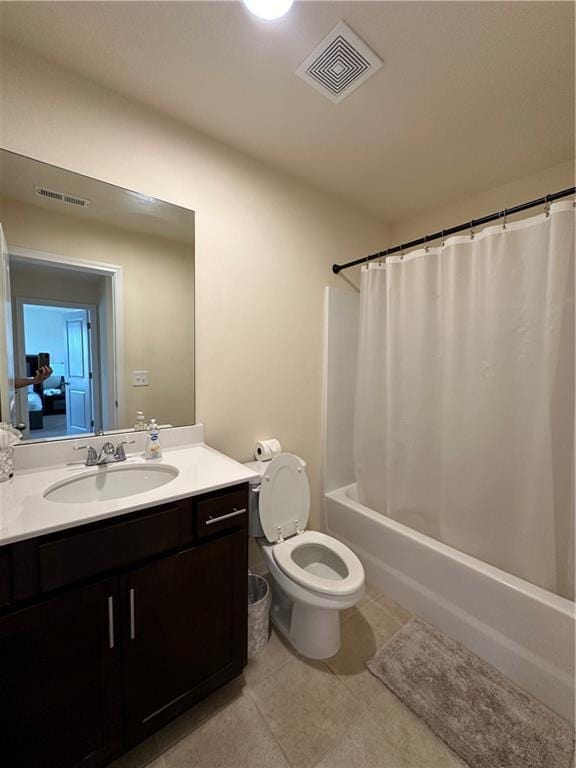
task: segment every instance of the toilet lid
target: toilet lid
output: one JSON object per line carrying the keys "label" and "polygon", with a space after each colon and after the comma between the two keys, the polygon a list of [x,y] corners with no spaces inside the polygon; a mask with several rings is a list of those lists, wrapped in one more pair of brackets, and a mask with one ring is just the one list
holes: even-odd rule
{"label": "toilet lid", "polygon": [[292,454],[283,453],[276,456],[267,466],[262,478],[259,500],[260,521],[267,540],[271,543],[277,542],[280,537],[285,538],[296,533],[296,521],[300,531],[305,530],[309,518],[310,496],[308,481],[306,475],[304,462]]}

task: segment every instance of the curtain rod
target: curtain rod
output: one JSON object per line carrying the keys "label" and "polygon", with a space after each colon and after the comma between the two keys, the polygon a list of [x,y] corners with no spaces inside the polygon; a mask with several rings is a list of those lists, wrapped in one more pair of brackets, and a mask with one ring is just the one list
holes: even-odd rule
{"label": "curtain rod", "polygon": [[428,245],[431,241],[474,228],[503,218],[505,222],[507,216],[535,207],[548,204],[558,199],[576,194],[576,187],[571,187],[513,207],[505,209],[489,215],[440,231],[436,232],[412,241],[386,249],[382,251],[340,265],[335,263],[332,267],[332,271],[336,274],[351,267],[363,264],[376,259],[385,258],[389,255],[421,245]]}

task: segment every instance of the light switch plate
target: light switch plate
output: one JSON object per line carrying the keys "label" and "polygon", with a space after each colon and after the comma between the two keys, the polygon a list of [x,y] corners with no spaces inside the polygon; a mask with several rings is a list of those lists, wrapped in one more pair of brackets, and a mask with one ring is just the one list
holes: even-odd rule
{"label": "light switch plate", "polygon": [[132,386],[136,387],[137,386],[148,386],[148,370],[144,371],[132,371]]}

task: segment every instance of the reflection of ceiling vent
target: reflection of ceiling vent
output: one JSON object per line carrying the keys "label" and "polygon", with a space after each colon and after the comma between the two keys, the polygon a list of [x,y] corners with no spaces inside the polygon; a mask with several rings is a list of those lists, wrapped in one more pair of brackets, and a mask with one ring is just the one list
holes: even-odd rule
{"label": "reflection of ceiling vent", "polygon": [[297,70],[296,74],[321,93],[335,103],[340,102],[362,84],[382,66],[382,62],[376,55],[342,20],[313,51]]}
{"label": "reflection of ceiling vent", "polygon": [[36,186],[35,189],[36,194],[41,197],[61,202],[79,207],[86,207],[90,204],[90,200],[60,192],[48,188]]}

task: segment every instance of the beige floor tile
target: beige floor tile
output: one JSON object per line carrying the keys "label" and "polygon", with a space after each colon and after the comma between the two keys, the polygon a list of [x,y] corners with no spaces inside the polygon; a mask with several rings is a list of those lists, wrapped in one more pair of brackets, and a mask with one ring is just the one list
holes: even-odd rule
{"label": "beige floor tile", "polygon": [[341,648],[337,655],[325,662],[353,695],[366,706],[381,693],[382,683],[371,674],[366,667],[366,661],[374,655],[383,642],[398,630],[401,625],[392,614],[379,606],[376,601],[361,605],[354,616],[341,625]]}
{"label": "beige floor tile", "polygon": [[341,625],[341,644],[340,657],[346,657],[351,654],[361,660],[366,661],[373,656],[383,643],[391,637],[402,625],[393,615],[379,606],[376,600],[360,607],[357,612]]}
{"label": "beige floor tile", "polygon": [[160,761],[160,756],[162,749],[160,748],[155,735],[149,738],[135,747],[131,750],[120,757],[108,766],[108,768],[143,768],[146,766],[152,768],[164,768]]}
{"label": "beige floor tile", "polygon": [[375,602],[394,616],[397,620],[403,624],[407,622],[412,616],[411,612],[384,594],[382,594],[376,598]]}
{"label": "beige floor tile", "polygon": [[297,658],[280,668],[276,673],[264,680],[251,691],[260,711],[266,719],[292,766],[299,768],[315,765],[342,735],[345,728],[357,718],[361,709],[356,701],[325,664],[309,662]]}
{"label": "beige floor tile", "polygon": [[369,599],[367,600],[372,600],[379,596],[382,592],[379,588],[371,584],[366,584],[366,593],[365,597]]}
{"label": "beige floor tile", "polygon": [[416,768],[408,762],[408,758],[403,756],[388,742],[384,739],[372,717],[367,716],[355,723],[343,739],[335,745],[332,749],[315,768]]}
{"label": "beige floor tile", "polygon": [[366,590],[364,598],[355,606],[341,611],[341,621],[345,621],[352,616],[357,614],[360,607],[365,605],[378,597],[381,593],[377,588],[370,584],[366,584]]}
{"label": "beige floor tile", "polygon": [[379,597],[377,599],[360,608],[359,613],[368,623],[372,630],[378,645],[378,648],[392,636],[403,624],[391,613],[379,604]]}
{"label": "beige floor tile", "polygon": [[245,689],[240,697],[194,731],[165,753],[163,757],[166,768],[289,768],[289,765],[256,706],[249,691]]}
{"label": "beige floor tile", "polygon": [[169,723],[156,733],[156,737],[160,750],[164,751],[184,738],[224,708],[229,706],[243,696],[244,681],[240,677],[235,679],[192,707],[179,717]]}
{"label": "beige floor tile", "polygon": [[348,643],[341,648],[338,654],[325,662],[351,694],[366,708],[375,698],[381,694],[382,682],[372,675],[366,667],[366,659],[363,655],[356,653],[354,646]]}
{"label": "beige floor tile", "polygon": [[244,675],[247,685],[252,688],[264,679],[269,675],[275,672],[282,666],[295,657],[285,641],[284,641],[273,628],[267,646],[255,657],[249,661],[247,666],[244,671]]}
{"label": "beige floor tile", "polygon": [[382,684],[382,694],[375,699],[369,711],[375,727],[379,730],[380,734],[395,750],[405,761],[405,765],[410,768],[467,768],[464,764],[433,732],[424,722],[413,713],[393,694]]}

